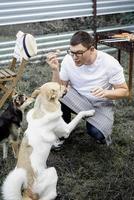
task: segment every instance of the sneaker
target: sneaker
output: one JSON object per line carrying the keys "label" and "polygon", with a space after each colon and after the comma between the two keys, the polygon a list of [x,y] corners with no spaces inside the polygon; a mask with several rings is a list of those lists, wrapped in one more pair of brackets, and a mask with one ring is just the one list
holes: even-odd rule
{"label": "sneaker", "polygon": [[106,144],[106,140],[104,139],[100,140],[96,140],[96,143],[99,144]]}

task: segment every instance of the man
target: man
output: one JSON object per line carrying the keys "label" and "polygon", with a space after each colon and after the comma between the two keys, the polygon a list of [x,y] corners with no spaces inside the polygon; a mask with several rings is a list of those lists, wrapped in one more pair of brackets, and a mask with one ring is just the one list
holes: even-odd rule
{"label": "man", "polygon": [[95,115],[87,119],[86,125],[87,129],[87,133],[94,138],[96,142],[109,145],[111,142],[111,137],[113,122],[113,100],[120,99],[129,96],[128,88],[124,76],[122,67],[116,59],[110,55],[101,51],[94,49],[94,43],[93,38],[87,32],[81,31],[77,31],[72,37],[70,41],[70,47],[67,54],[64,58],[61,64],[61,69],[56,54],[50,52],[47,57],[47,61],[50,66],[52,70],[53,76],[53,80],[61,83],[67,86],[70,86],[68,91],[66,95],[61,99],[63,115],[64,120],[68,123],[71,118],[71,112],[77,113],[82,110],[95,109]]}

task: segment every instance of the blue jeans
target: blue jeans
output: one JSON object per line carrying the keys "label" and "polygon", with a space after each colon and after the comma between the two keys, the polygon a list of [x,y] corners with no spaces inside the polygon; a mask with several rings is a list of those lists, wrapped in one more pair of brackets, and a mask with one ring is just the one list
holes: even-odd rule
{"label": "blue jeans", "polygon": [[99,143],[105,143],[105,138],[103,134],[95,127],[89,123],[87,121],[86,124],[87,132],[91,137],[96,138],[94,139],[101,142]]}
{"label": "blue jeans", "polygon": [[[86,123],[87,133],[97,141],[98,141],[103,144],[105,143],[105,138],[103,134],[95,127],[89,123],[87,121]],[[69,107],[68,108],[65,104],[61,103],[61,109],[63,113],[63,116],[62,116],[65,122],[68,123],[71,121],[71,113],[74,113],[74,111],[72,111]]]}

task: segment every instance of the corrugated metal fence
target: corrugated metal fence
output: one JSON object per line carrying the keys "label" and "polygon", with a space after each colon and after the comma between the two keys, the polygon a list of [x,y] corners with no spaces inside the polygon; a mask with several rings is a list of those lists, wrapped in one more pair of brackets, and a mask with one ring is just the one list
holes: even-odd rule
{"label": "corrugated metal fence", "polygon": [[134,11],[134,0],[97,0],[97,15],[105,15],[110,14],[121,13],[130,12]]}
{"label": "corrugated metal fence", "polygon": [[[67,49],[68,49],[70,37],[72,36],[73,32],[68,32],[70,33],[66,33],[51,35],[52,34],[41,36],[36,38],[38,46],[38,55],[33,58],[32,60],[34,60],[39,61],[45,53],[49,52],[50,51],[58,49],[61,51],[60,56],[61,60],[65,54]],[[0,45],[0,63],[8,63],[12,56],[15,44],[15,41],[8,41],[4,42],[1,42]],[[117,27],[103,29],[97,30],[99,31],[110,30],[114,30],[122,28],[123,29],[128,28],[126,29],[134,32],[134,25],[132,26],[121,26],[117,28]],[[101,49],[105,51],[114,51],[116,50],[112,48],[108,48],[108,47],[103,45],[99,45],[97,49]],[[92,33],[92,30],[86,30],[91,33]]]}
{"label": "corrugated metal fence", "polygon": [[[29,23],[33,22],[46,21],[61,19],[72,18],[86,16],[92,16],[93,14],[93,1],[91,0],[23,0],[15,1],[17,0],[12,1],[8,0],[1,0],[0,3],[0,26],[4,25],[15,24]],[[114,13],[119,13],[130,12],[134,11],[134,0],[97,0],[97,15],[102,15]]]}
{"label": "corrugated metal fence", "polygon": [[[0,26],[15,24],[19,24],[36,22],[47,21],[62,19],[79,17],[88,16],[93,16],[93,0],[21,0],[17,1],[15,0],[11,2],[10,0],[1,0],[0,5]],[[65,53],[65,52],[68,47],[70,37],[74,33],[61,33],[63,34],[47,35],[41,36],[36,38],[38,46],[38,54],[35,58],[36,60],[40,58],[44,52],[46,52],[50,50],[57,49],[57,48],[61,50],[61,58]],[[119,13],[130,12],[134,11],[134,0],[97,0],[97,15],[106,15],[114,13]],[[12,55],[15,43],[15,41],[6,41],[4,42],[0,42],[0,63],[8,62]],[[134,31],[134,25],[130,26],[120,27],[110,27],[106,30],[110,30],[122,28],[128,28],[132,31]],[[97,31],[102,31],[107,29],[99,30]],[[103,48],[103,46],[99,46],[99,48]],[[92,29],[87,31],[92,32]]]}
{"label": "corrugated metal fence", "polygon": [[22,0],[11,2],[7,0],[2,3],[1,2],[0,21],[0,25],[18,24],[25,23],[35,22],[44,21],[48,21],[61,19],[78,17],[85,16],[91,16],[92,14],[92,0],[41,0]]}

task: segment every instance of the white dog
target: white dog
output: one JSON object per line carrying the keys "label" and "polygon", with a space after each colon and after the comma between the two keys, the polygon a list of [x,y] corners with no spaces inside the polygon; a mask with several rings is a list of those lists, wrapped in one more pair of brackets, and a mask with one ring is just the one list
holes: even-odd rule
{"label": "white dog", "polygon": [[[80,112],[69,124],[66,124],[62,118],[61,106],[59,100],[59,99],[63,94],[66,89],[55,82],[50,82],[45,84],[37,91],[38,95],[33,109],[30,110],[27,115],[28,127],[25,134],[20,150],[20,154],[16,168],[8,175],[3,185],[3,196],[5,200],[28,200],[32,199],[39,200],[51,200],[55,199],[57,195],[56,191],[56,187],[58,178],[55,168],[47,168],[46,163],[49,154],[52,146],[56,141],[59,137],[63,137],[68,138],[71,132],[76,126],[83,117],[88,117],[93,115],[95,111],[93,110]],[[14,184],[12,186],[12,179]]]}

